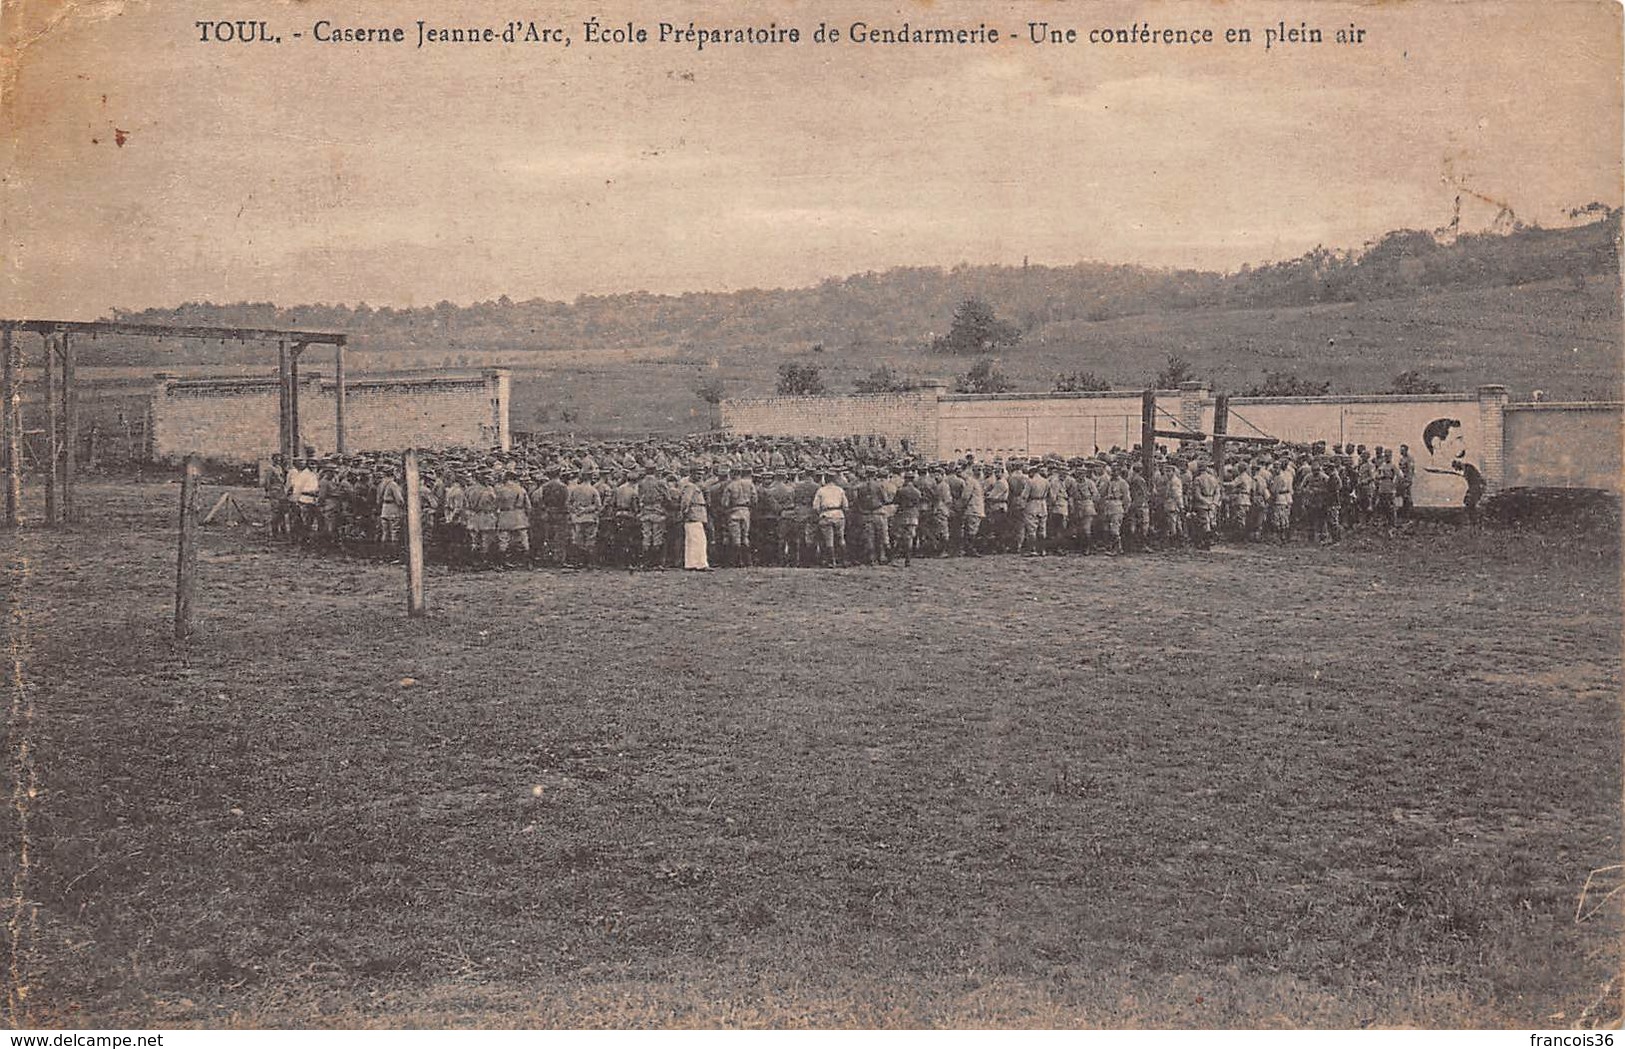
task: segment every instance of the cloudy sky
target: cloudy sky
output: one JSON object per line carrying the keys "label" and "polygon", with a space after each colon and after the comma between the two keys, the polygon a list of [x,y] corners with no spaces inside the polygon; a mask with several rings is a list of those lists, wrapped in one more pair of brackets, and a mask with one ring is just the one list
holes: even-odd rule
{"label": "cloudy sky", "polygon": [[[1614,3],[970,3],[736,4],[748,17],[706,4],[567,5],[249,2],[231,13],[265,19],[281,45],[200,44],[194,22],[222,11],[218,4],[42,0],[6,7],[4,32],[21,57],[4,80],[4,314],[74,318],[197,299],[391,304],[782,286],[897,265],[1098,260],[1227,269],[1327,246],[1354,247],[1393,227],[1441,227],[1465,186],[1464,225],[1488,225],[1503,202],[1522,220],[1556,225],[1575,204],[1621,202],[1621,9]],[[1023,35],[1030,19],[1079,30],[1078,45],[903,46],[811,43],[820,20],[845,30],[857,19],[875,26],[990,27]],[[581,21],[597,13],[605,24],[797,25],[800,46],[588,45]],[[519,16],[567,31],[572,46],[415,46],[418,17],[439,25],[500,25]],[[1252,28],[1252,44],[1090,46],[1087,31],[1139,22],[1158,28]],[[318,44],[309,37],[318,18],[346,26],[404,26],[405,45]],[[1263,30],[1284,20],[1321,27],[1325,43],[1263,49]],[[1331,33],[1352,24],[1366,30],[1363,46],[1336,45]]]}

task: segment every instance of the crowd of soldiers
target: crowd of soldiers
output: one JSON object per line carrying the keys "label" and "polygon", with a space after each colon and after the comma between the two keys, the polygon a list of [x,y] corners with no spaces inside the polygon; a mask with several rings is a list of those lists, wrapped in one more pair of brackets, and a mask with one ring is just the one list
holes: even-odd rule
{"label": "crowd of soldiers", "polygon": [[[456,566],[503,568],[533,565],[643,569],[910,563],[914,557],[1112,555],[1236,542],[1339,542],[1351,527],[1395,530],[1409,510],[1417,466],[1408,449],[1320,444],[1255,447],[1227,457],[1221,472],[1200,444],[1157,455],[1149,472],[1138,449],[1106,451],[1091,457],[1019,456],[924,461],[882,439],[705,438],[668,441],[528,444],[511,452],[447,451],[420,455],[420,516],[425,557]],[[381,454],[273,459],[264,480],[273,536],[303,544],[392,558],[401,557],[407,502],[402,456]],[[1466,509],[1474,524],[1484,480],[1468,465]]]}

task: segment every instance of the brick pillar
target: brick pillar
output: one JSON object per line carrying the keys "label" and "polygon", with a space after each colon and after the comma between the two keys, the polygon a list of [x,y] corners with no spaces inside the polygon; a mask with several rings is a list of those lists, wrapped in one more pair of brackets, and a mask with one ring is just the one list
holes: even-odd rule
{"label": "brick pillar", "polygon": [[1505,485],[1505,463],[1504,459],[1505,439],[1504,412],[1510,397],[1507,388],[1501,385],[1481,385],[1478,390],[1480,442],[1482,446],[1481,465],[1488,491],[1493,493]]}
{"label": "brick pillar", "polygon": [[159,372],[154,374],[154,386],[147,406],[144,460],[150,462],[157,459],[161,445],[159,434],[160,427],[167,419],[167,412],[170,384],[177,376],[173,373]]}
{"label": "brick pillar", "polygon": [[511,450],[510,416],[511,370],[503,368],[483,370],[482,375],[490,405],[490,427],[495,439],[496,446],[505,452]]}
{"label": "brick pillar", "polygon": [[[1210,391],[1210,384],[1204,380],[1181,383],[1178,411],[1181,427],[1194,432],[1204,432],[1204,419]],[[1156,428],[1166,428],[1164,424],[1165,420],[1159,420]]]}

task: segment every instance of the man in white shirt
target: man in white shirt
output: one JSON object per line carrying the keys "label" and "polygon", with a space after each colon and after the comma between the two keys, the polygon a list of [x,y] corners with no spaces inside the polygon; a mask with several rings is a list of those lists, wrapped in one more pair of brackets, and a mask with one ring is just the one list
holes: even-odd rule
{"label": "man in white shirt", "polygon": [[294,538],[306,543],[316,533],[318,495],[320,488],[320,478],[308,459],[302,457],[295,460],[287,475],[286,492],[291,512],[291,521]]}
{"label": "man in white shirt", "polygon": [[845,520],[848,501],[844,489],[834,482],[832,475],[825,473],[820,476],[820,486],[814,496],[813,508],[818,520],[819,533],[825,567],[845,566]]}

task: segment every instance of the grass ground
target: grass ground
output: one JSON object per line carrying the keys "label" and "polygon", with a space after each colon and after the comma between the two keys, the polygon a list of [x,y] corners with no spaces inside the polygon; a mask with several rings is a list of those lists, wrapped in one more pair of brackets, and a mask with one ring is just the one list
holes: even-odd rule
{"label": "grass ground", "polygon": [[237,529],[207,530],[200,562],[199,630],[183,661],[168,642],[174,549],[172,484],[88,488],[90,522],[69,533],[0,536],[14,673],[8,690],[12,796],[2,827],[15,880],[9,1022],[30,1025],[577,1025],[1581,1026],[1619,1021],[1620,897],[1577,922],[1576,900],[1589,871],[1621,862],[1621,598],[1615,537],[1427,527],[1403,539],[1139,558],[922,562],[910,570],[430,574],[430,617],[404,618],[400,568],[293,554]]}

